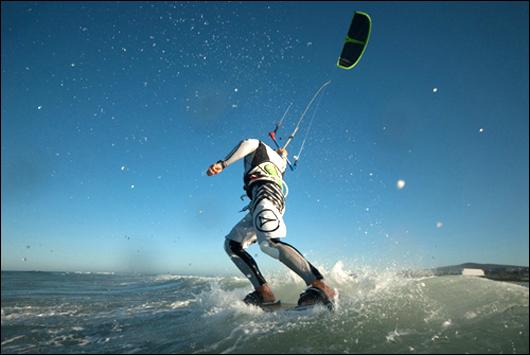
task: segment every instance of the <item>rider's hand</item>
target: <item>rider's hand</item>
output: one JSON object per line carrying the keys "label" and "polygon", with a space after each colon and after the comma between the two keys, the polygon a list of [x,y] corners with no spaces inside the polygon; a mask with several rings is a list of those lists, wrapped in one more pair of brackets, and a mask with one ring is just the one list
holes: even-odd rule
{"label": "rider's hand", "polygon": [[282,148],[278,148],[276,151],[281,158],[286,159],[288,155],[288,153],[286,149]]}
{"label": "rider's hand", "polygon": [[207,171],[207,175],[210,176],[216,175],[223,171],[223,166],[219,163],[214,163],[209,167]]}

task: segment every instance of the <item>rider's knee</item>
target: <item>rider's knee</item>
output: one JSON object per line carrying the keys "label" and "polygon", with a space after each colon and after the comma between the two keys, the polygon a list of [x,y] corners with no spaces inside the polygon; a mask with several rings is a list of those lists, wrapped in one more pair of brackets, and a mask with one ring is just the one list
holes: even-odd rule
{"label": "rider's knee", "polygon": [[263,241],[259,243],[260,248],[263,252],[276,259],[279,259],[280,255],[280,251],[279,250],[276,246],[276,244],[268,240]]}
{"label": "rider's knee", "polygon": [[242,251],[243,247],[241,243],[226,238],[224,244],[224,248],[226,253],[230,256],[236,255]]}

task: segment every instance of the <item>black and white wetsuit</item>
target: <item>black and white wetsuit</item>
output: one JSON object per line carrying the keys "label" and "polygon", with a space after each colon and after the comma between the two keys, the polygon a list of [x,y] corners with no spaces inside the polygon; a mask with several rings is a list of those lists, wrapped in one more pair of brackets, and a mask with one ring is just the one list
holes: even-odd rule
{"label": "black and white wetsuit", "polygon": [[251,201],[249,207],[250,211],[240,222],[236,224],[226,237],[225,244],[225,250],[239,269],[247,276],[255,288],[265,284],[266,282],[255,261],[245,250],[249,246],[257,241],[262,251],[279,260],[301,277],[309,285],[315,280],[323,278],[319,271],[304,258],[302,254],[289,244],[279,240],[286,236],[286,228],[283,218],[285,210],[285,197],[283,191],[283,178],[286,168],[286,161],[274,150],[261,141],[254,139],[248,139],[240,142],[228,155],[224,160],[219,161],[225,168],[244,157],[244,188]]}

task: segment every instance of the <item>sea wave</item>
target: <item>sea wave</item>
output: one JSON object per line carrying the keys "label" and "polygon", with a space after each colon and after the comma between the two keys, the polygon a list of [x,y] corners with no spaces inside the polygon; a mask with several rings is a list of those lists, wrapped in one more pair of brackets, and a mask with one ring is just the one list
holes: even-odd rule
{"label": "sea wave", "polygon": [[[33,275],[14,274],[2,279],[2,352],[54,352],[60,347],[62,352],[247,353],[364,353],[394,353],[493,352],[528,353],[528,288],[515,284],[493,281],[481,278],[457,276],[409,276],[398,270],[354,266],[339,261],[328,269],[319,265],[329,284],[337,290],[339,297],[336,311],[331,313],[321,306],[301,312],[264,312],[261,308],[245,305],[241,300],[252,288],[247,279],[240,277],[201,277],[186,275],[125,276],[117,275],[93,278],[65,277],[52,274],[38,274],[39,283],[30,282]],[[290,271],[268,275],[268,280],[277,297],[285,303],[295,303],[306,285]],[[56,288],[66,289],[75,288],[77,292],[57,293]]]}

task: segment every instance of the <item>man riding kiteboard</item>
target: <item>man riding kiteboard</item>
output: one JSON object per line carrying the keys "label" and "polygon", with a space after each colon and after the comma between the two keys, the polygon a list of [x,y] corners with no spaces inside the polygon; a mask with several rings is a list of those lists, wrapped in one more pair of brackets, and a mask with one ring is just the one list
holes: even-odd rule
{"label": "man riding kiteboard", "polygon": [[280,261],[302,278],[309,287],[299,296],[298,305],[303,306],[323,304],[332,310],[336,292],[325,283],[321,274],[296,248],[280,240],[286,236],[286,228],[283,218],[285,207],[284,182],[283,177],[288,163],[286,150],[282,148],[275,150],[257,139],[247,139],[240,142],[225,158],[213,164],[208,168],[207,175],[211,176],[216,175],[235,162],[244,158],[244,188],[251,201],[248,207],[249,211],[240,222],[235,225],[225,239],[225,250],[235,264],[250,281],[256,290],[243,298],[245,303],[264,307],[274,305],[278,303],[272,290],[260,271],[254,259],[244,250],[256,241],[263,252]]}

